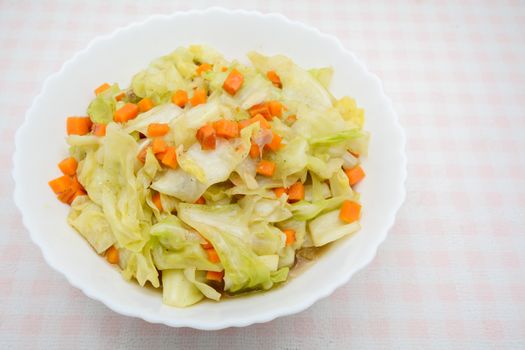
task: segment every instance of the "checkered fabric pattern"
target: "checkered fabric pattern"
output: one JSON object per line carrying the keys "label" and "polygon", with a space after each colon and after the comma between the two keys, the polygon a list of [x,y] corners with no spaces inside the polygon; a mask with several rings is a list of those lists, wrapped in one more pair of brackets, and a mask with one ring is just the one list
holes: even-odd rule
{"label": "checkered fabric pattern", "polygon": [[[0,165],[0,317],[0,348],[91,348],[137,348],[306,349],[525,349],[525,90],[525,1],[415,1],[277,1],[164,1],[0,1]],[[213,5],[282,13],[292,19],[304,22],[336,36],[381,78],[406,131],[408,163],[407,198],[385,243],[380,248],[376,259],[346,285],[302,313],[263,324],[212,332],[170,328],[119,315],[85,296],[46,265],[39,250],[31,242],[13,202],[11,170],[15,131],[46,77],[59,69],[63,62],[97,36],[152,14],[207,7]]]}

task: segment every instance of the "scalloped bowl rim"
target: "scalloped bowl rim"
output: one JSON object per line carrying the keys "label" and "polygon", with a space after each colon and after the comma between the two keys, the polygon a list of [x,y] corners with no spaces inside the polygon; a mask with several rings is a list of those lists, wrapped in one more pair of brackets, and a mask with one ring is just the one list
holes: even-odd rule
{"label": "scalloped bowl rim", "polygon": [[[95,38],[86,47],[64,63],[60,70],[47,78],[42,87],[41,91],[26,114],[24,122],[17,131],[15,138],[15,152],[13,156],[14,169],[12,174],[15,182],[14,200],[21,213],[24,226],[29,230],[32,241],[39,246],[46,261],[51,267],[65,276],[69,283],[78,288],[89,297],[101,302],[111,309],[121,314],[140,318],[152,323],[159,323],[176,327],[189,327],[206,330],[214,330],[229,327],[240,327],[270,321],[276,318],[296,313],[306,309],[317,301],[330,295],[337,288],[348,282],[353,275],[373,259],[379,246],[385,239],[388,231],[393,225],[396,213],[405,199],[406,161],[405,150],[406,138],[390,99],[384,93],[380,79],[369,71],[352,53],[345,49],[338,39],[331,35],[322,33],[317,29],[297,21],[293,21],[280,14],[263,14],[255,11],[231,10],[216,7],[203,10],[195,10],[164,15],[154,15],[142,21],[117,29],[113,33]],[[20,181],[22,160],[20,156],[24,143],[22,136],[28,130],[30,119],[35,118],[35,106],[40,104],[50,85],[81,57],[101,43],[111,41],[121,33],[139,27],[145,27],[155,22],[170,21],[187,16],[198,16],[200,15],[226,15],[256,17],[260,19],[281,22],[328,42],[339,50],[339,54],[358,66],[370,81],[377,94],[377,98],[390,116],[393,124],[391,131],[397,138],[395,142],[398,147],[397,160],[399,167],[397,171],[398,179],[397,188],[393,189],[396,197],[384,218],[381,231],[373,242],[368,245],[367,250],[352,266],[352,270],[340,274],[328,283],[320,285],[281,307],[254,314],[246,313],[238,317],[226,317],[220,321],[213,320],[170,317],[168,318],[154,311],[128,307],[113,300],[109,300],[97,290],[96,286],[88,284],[82,277],[65,271],[63,264],[50,253],[41,234],[37,223],[30,220],[31,214],[26,211],[23,190]]]}

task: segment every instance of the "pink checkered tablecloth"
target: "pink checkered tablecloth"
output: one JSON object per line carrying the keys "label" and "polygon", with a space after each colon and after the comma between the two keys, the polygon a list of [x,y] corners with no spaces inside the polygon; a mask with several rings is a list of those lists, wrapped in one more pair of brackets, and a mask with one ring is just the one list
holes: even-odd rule
{"label": "pink checkered tablecloth", "polygon": [[39,250],[31,243],[12,198],[11,158],[15,131],[46,77],[60,68],[61,64],[96,36],[153,14],[218,5],[210,1],[34,1],[0,1],[0,136],[4,140],[0,152],[0,246],[0,348],[189,348],[253,349],[262,348],[307,349],[335,348],[340,349],[525,349],[525,1],[277,1],[223,1],[220,5],[230,8],[256,9],[262,12],[279,12],[335,35],[381,78],[406,131],[408,163],[407,198],[388,237],[372,264],[355,276],[352,281],[306,311],[265,324],[212,332],[172,328],[118,315],[69,285],[65,279],[46,265]]}

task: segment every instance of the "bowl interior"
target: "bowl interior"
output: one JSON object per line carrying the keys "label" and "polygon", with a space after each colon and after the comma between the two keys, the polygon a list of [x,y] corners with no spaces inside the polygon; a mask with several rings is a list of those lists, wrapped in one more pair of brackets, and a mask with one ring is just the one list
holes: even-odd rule
{"label": "bowl interior", "polygon": [[[377,247],[384,238],[404,197],[403,181],[405,176],[404,137],[388,99],[384,96],[377,78],[370,73],[334,39],[306,26],[290,21],[281,16],[214,9],[202,12],[194,12],[155,17],[96,40],[66,64],[61,71],[50,78],[28,112],[26,122],[17,135],[14,176],[16,181],[15,199],[34,241],[40,246],[48,263],[66,276],[71,283],[118,312],[170,325],[210,329],[251,324],[302,310],[348,280],[353,273],[370,261]],[[162,305],[160,293],[123,280],[119,273],[93,252],[89,246],[66,222],[68,208],[57,201],[46,183],[59,174],[56,164],[67,155],[67,146],[64,140],[66,116],[85,115],[94,88],[104,82],[116,82],[127,87],[133,74],[146,67],[151,60],[169,52],[177,47],[190,44],[203,44],[212,46],[230,58],[245,60],[247,51],[256,50],[266,54],[285,54],[304,67],[334,66],[335,73],[331,90],[336,97],[351,95],[366,109],[366,128],[372,133],[369,156],[364,162],[367,178],[359,187],[363,203],[362,230],[356,235],[340,241],[303,273],[281,288],[247,297],[228,299],[221,303],[204,302],[185,310]]]}

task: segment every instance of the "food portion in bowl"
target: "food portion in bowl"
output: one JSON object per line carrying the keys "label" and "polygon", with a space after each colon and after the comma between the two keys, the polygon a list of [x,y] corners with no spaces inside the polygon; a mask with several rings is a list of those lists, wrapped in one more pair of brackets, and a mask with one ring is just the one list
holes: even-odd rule
{"label": "food portion in bowl", "polygon": [[162,289],[164,304],[180,307],[192,305],[204,298],[220,300],[221,296],[268,289],[287,280],[298,254],[307,257],[318,248],[358,231],[361,207],[358,194],[353,188],[365,175],[359,159],[367,154],[368,133],[363,130],[364,112],[351,97],[336,98],[327,90],[333,73],[331,67],[305,70],[286,57],[281,55],[269,57],[253,52],[248,54],[250,65],[227,60],[215,50],[201,46],[190,46],[154,60],[148,67],[134,76],[130,87],[122,90],[118,84],[103,84],[95,90],[95,97],[89,105],[86,117],[67,117],[67,131],[70,156],[59,163],[63,176],[48,182],[60,201],[71,205],[68,221],[91,245],[95,251],[120,268],[124,277]]}

